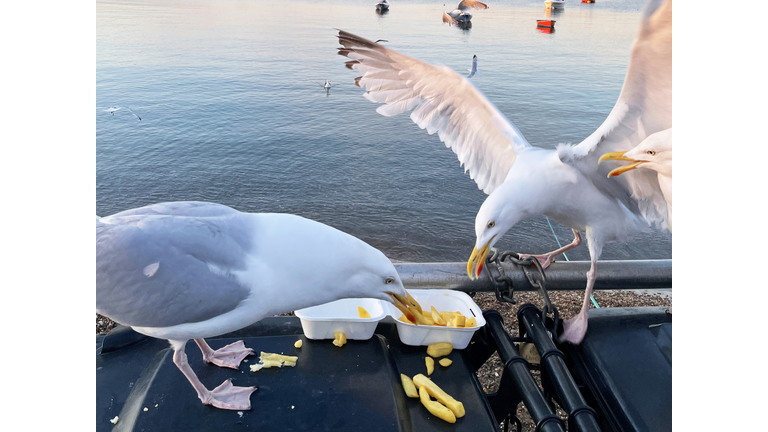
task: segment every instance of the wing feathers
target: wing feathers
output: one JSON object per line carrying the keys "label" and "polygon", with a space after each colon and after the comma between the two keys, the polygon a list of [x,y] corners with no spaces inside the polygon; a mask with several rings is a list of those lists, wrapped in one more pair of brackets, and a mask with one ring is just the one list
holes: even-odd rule
{"label": "wing feathers", "polygon": [[461,164],[484,192],[489,193],[502,183],[515,160],[518,152],[529,145],[522,135],[474,85],[447,67],[427,64],[347,32],[339,31],[338,37],[342,48],[337,52],[351,59],[346,66],[363,74],[354,82],[366,90],[365,97],[370,101],[386,104],[376,108],[379,115],[390,116],[412,110],[410,117],[414,123],[431,134],[437,133],[441,141],[456,154]]}

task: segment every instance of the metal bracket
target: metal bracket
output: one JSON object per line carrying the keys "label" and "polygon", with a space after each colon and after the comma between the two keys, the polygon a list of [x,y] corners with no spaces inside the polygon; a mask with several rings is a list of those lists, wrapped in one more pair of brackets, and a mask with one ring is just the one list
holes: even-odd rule
{"label": "metal bracket", "polygon": [[[531,286],[535,287],[545,304],[542,313],[542,322],[546,327],[548,315],[552,313],[552,320],[553,326],[551,331],[554,341],[559,343],[559,339],[558,334],[560,322],[559,314],[556,307],[552,303],[547,291],[545,287],[546,283],[546,278],[544,270],[538,260],[535,256],[531,256],[521,259],[519,254],[514,252],[508,251],[501,253],[496,249],[492,247],[491,252],[486,260],[485,270],[489,278],[494,284],[494,288],[497,301],[516,304],[512,279],[506,275],[501,264],[507,259],[514,264],[521,267]],[[536,267],[537,272],[529,271],[530,266]],[[491,270],[492,266],[496,271],[496,276]]]}

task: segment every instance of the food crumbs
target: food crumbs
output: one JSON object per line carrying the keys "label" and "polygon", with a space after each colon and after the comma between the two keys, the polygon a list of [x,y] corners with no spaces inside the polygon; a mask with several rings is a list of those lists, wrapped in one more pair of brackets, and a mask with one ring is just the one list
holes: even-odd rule
{"label": "food crumbs", "polygon": [[291,408],[292,409],[294,409],[296,407],[292,405]]}
{"label": "food crumbs", "polygon": [[238,411],[237,414],[238,414],[240,418],[242,418],[244,413],[242,411]]}
{"label": "food crumbs", "polygon": [[295,348],[301,348],[303,344],[303,341],[300,339],[294,343]]}
{"label": "food crumbs", "polygon": [[117,424],[119,420],[119,418],[120,417],[116,416],[114,418],[109,421],[113,424]]}
{"label": "food crumbs", "polygon": [[144,412],[147,412],[148,410],[147,406],[146,408],[145,406],[143,409]]}

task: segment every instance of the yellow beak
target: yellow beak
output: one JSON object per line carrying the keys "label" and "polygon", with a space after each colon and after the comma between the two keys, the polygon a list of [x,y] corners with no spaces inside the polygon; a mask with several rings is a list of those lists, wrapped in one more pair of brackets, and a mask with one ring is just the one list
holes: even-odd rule
{"label": "yellow beak", "polygon": [[467,273],[470,279],[473,280],[477,279],[482,271],[486,258],[489,252],[491,242],[495,236],[479,249],[475,247],[468,261],[467,266]]}
{"label": "yellow beak", "polygon": [[619,167],[613,170],[608,173],[608,177],[618,176],[618,175],[636,168],[647,161],[639,161],[634,159],[628,158],[624,156],[626,152],[609,152],[611,153],[606,153],[601,156],[598,163],[608,160],[628,161],[632,163]]}
{"label": "yellow beak", "polygon": [[421,315],[422,309],[418,302],[406,291],[406,297],[393,293],[388,293],[393,300],[394,305],[412,322],[416,324],[426,324],[422,314]]}

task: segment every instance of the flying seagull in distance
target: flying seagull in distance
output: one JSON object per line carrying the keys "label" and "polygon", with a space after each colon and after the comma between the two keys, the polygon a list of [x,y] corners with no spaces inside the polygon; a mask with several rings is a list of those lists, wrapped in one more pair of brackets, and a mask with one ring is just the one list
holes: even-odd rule
{"label": "flying seagull in distance", "polygon": [[471,73],[466,77],[468,78],[472,78],[475,74],[480,72],[477,68],[477,56],[473,54],[472,67],[467,70]]}
{"label": "flying seagull in distance", "polygon": [[504,234],[521,220],[542,215],[572,229],[575,238],[571,244],[537,257],[544,267],[554,261],[554,257],[581,244],[581,232],[585,232],[592,264],[586,275],[586,290],[581,312],[565,321],[560,340],[579,345],[586,334],[589,300],[597,275],[597,261],[606,242],[629,241],[632,236],[646,231],[650,225],[663,226],[668,210],[656,174],[649,170],[634,170],[616,178],[607,178],[610,167],[598,163],[600,156],[606,153],[630,150],[652,134],[672,127],[672,0],[650,0],[641,17],[640,29],[630,51],[628,70],[617,102],[603,123],[579,144],[559,144],[556,149],[545,149],[532,146],[512,122],[467,79],[445,66],[428,64],[344,31],[339,31],[339,54],[350,58],[344,65],[363,74],[355,82],[365,90],[364,98],[382,105],[375,110],[386,117],[412,110],[409,118],[430,134],[437,132],[440,140],[453,150],[478,187],[489,195],[478,211],[475,222],[476,243],[467,265],[468,275],[473,279],[479,277],[490,250]]}
{"label": "flying seagull in distance", "polygon": [[136,117],[141,121],[141,117],[130,109],[129,107],[113,106],[109,106],[111,107],[96,107],[102,109],[106,112],[110,112],[113,116],[115,112],[116,112],[124,108]]}
{"label": "flying seagull in distance", "polygon": [[458,4],[456,9],[450,12],[443,12],[442,19],[443,23],[448,23],[449,25],[453,25],[467,23],[472,19],[472,15],[467,11],[471,9],[476,9],[480,10],[489,8],[486,4],[476,0],[463,0]]}

